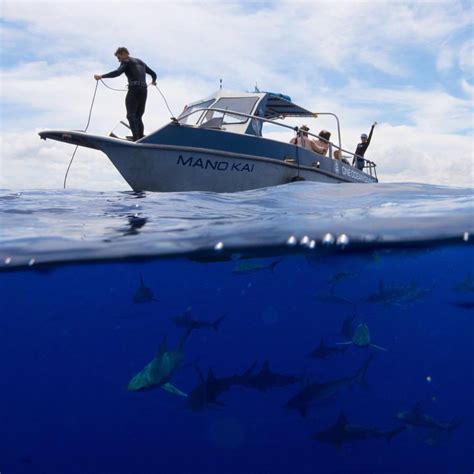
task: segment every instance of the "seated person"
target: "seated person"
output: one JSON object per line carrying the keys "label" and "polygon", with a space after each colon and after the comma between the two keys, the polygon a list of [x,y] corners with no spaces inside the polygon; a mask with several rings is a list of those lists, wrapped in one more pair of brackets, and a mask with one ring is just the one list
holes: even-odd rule
{"label": "seated person", "polygon": [[316,141],[312,141],[313,145],[313,150],[320,154],[324,156],[327,152],[329,147],[329,141],[331,134],[331,133],[326,130],[321,130],[319,134],[319,139]]}
{"label": "seated person", "polygon": [[341,150],[335,150],[333,156],[335,160],[339,160],[346,164],[350,164],[348,160],[343,156]]}
{"label": "seated person", "polygon": [[295,144],[308,149],[314,151],[312,145],[312,141],[308,136],[308,132],[310,129],[306,125],[302,125],[299,129],[298,134],[297,132],[297,137],[292,138],[290,141],[291,144]]}

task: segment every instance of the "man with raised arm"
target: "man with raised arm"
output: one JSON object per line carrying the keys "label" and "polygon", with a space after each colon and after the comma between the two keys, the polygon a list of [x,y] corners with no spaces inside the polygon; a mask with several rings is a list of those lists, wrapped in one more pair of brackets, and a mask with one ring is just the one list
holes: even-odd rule
{"label": "man with raised arm", "polygon": [[357,146],[355,153],[356,157],[354,157],[352,165],[356,164],[356,169],[363,170],[364,166],[364,161],[363,157],[370,143],[372,136],[374,128],[377,124],[375,121],[372,126],[368,137],[365,133],[361,134],[361,142]]}

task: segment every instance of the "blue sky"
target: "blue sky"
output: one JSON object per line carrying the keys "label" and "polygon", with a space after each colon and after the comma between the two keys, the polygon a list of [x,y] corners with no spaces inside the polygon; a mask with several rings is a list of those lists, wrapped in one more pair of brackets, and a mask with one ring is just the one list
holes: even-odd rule
{"label": "blue sky", "polygon": [[[241,2],[145,2],[83,1],[29,2],[2,0],[1,109],[2,142],[0,187],[60,188],[72,150],[66,144],[39,141],[37,131],[49,128],[84,128],[95,84],[93,73],[105,73],[117,67],[113,53],[118,46],[127,46],[132,54],[145,60],[158,74],[160,86],[174,111],[180,111],[185,104],[209,95],[218,88],[220,77],[227,89],[251,90],[257,82],[259,89],[277,91],[290,95],[296,102],[314,111],[331,111],[338,115],[342,123],[343,147],[353,150],[361,132],[367,132],[374,121],[379,122],[366,157],[377,162],[381,181],[414,181],[438,184],[473,185],[473,108],[474,86],[473,45],[474,1],[419,1]],[[128,189],[121,178],[100,152],[81,150],[70,174],[69,186],[92,189]],[[107,134],[125,115],[123,96],[100,85],[89,132]],[[170,117],[159,94],[150,94],[144,124],[150,131],[163,125]],[[321,118],[307,124],[313,129],[334,128],[334,123]],[[108,81],[112,87],[123,88],[126,80],[122,77]],[[271,137],[287,141],[291,137],[271,131]]]}

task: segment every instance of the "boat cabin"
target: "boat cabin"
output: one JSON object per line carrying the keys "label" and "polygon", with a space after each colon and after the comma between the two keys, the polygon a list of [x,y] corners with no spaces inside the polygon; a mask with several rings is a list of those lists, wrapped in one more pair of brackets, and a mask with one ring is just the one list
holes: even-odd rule
{"label": "boat cabin", "polygon": [[[267,92],[255,92],[247,93],[218,90],[216,93],[205,99],[193,103],[186,107],[178,118],[179,123],[197,126],[203,128],[224,129],[231,132],[258,136],[262,137],[262,126],[265,121],[271,121],[288,117],[314,117],[315,114],[293,103],[290,97],[282,94]],[[261,118],[255,120],[252,116]]]}

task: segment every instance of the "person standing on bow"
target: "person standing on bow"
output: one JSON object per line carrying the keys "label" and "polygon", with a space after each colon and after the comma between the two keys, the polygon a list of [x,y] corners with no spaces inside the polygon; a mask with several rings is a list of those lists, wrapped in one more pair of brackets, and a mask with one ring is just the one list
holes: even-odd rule
{"label": "person standing on bow", "polygon": [[357,146],[355,153],[356,156],[354,157],[352,165],[356,164],[356,169],[363,170],[364,166],[364,161],[363,157],[370,143],[372,136],[374,128],[377,124],[375,121],[372,126],[368,137],[365,133],[361,134],[361,142]]}
{"label": "person standing on bow", "polygon": [[94,78],[98,80],[117,77],[125,73],[128,79],[128,91],[125,102],[127,111],[127,116],[134,141],[141,139],[144,135],[144,127],[142,117],[145,111],[145,107],[147,98],[147,92],[146,73],[152,77],[152,84],[156,85],[157,74],[147,66],[144,62],[137,58],[131,57],[127,48],[123,47],[119,47],[114,54],[120,63],[118,69],[103,75],[95,74]]}

